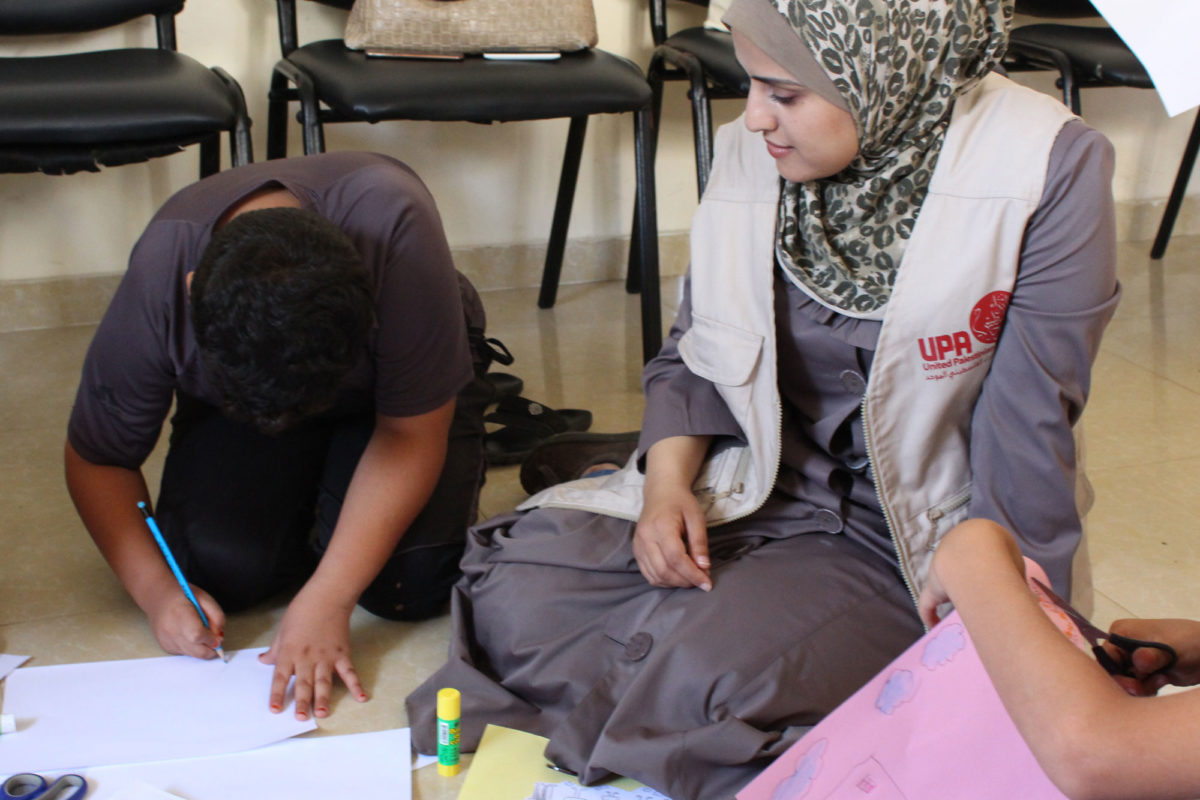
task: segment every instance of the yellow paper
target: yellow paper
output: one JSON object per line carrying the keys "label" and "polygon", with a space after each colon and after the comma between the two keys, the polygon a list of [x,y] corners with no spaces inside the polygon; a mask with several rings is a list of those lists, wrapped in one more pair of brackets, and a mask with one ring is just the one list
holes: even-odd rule
{"label": "yellow paper", "polygon": [[[549,768],[543,752],[548,742],[544,737],[495,725],[487,725],[472,761],[457,800],[525,800],[531,796],[537,783],[561,783],[565,781],[578,781],[572,776]],[[610,784],[630,791],[639,788],[642,784],[627,778],[619,778]]]}

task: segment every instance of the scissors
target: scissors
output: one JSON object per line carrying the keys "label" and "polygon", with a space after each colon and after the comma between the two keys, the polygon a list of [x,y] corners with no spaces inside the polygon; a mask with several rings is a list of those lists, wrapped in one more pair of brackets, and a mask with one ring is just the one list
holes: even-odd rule
{"label": "scissors", "polygon": [[1132,638],[1102,630],[1094,625],[1042,582],[1036,578],[1032,578],[1033,582],[1076,624],[1084,638],[1092,645],[1092,651],[1098,663],[1111,675],[1135,677],[1131,660],[1118,663],[1099,642],[1106,640],[1126,653],[1131,654],[1138,648],[1150,648],[1160,650],[1168,656],[1168,662],[1156,672],[1164,672],[1174,666],[1177,660],[1177,653],[1169,644]]}
{"label": "scissors", "polygon": [[43,776],[32,773],[21,773],[9,777],[0,787],[0,800],[77,800],[84,797],[88,789],[87,781],[81,776],[74,774],[63,775],[50,784]]}

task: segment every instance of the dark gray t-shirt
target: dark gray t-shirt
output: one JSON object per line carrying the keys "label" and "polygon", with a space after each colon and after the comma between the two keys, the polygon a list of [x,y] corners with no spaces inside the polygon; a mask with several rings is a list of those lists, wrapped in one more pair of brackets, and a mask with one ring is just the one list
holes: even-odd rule
{"label": "dark gray t-shirt", "polygon": [[279,186],[295,195],[304,207],[332,221],[347,234],[359,252],[374,284],[376,320],[358,363],[341,385],[334,413],[379,413],[391,416],[411,416],[431,411],[451,399],[473,376],[457,276],[436,206],[425,185],[408,167],[384,155],[342,152],[257,163],[219,173],[179,191],[159,210],[133,249],[128,268],[89,348],[68,429],[69,442],[82,457],[93,463],[138,468],[154,447],[177,390],[217,405],[220,400],[206,379],[193,334],[185,278],[196,266],[218,220],[231,206],[261,188]]}

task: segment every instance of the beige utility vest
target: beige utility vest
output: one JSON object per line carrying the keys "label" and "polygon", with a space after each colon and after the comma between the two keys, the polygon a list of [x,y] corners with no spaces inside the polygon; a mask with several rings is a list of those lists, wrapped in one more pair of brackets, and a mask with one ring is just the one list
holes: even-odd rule
{"label": "beige utility vest", "polygon": [[[863,407],[863,421],[878,494],[904,574],[915,597],[925,579],[932,550],[940,536],[966,516],[971,492],[969,441],[971,414],[988,370],[1017,273],[1025,226],[1041,199],[1051,148],[1071,112],[1054,100],[994,74],[958,100],[929,189],[905,253],[882,324]],[[690,370],[713,382],[746,436],[747,445],[725,448],[708,459],[693,487],[713,525],[751,514],[764,503],[777,478],[781,447],[781,406],[777,389],[773,280],[779,175],[759,136],[748,131],[740,119],[718,130],[713,170],[691,230],[692,325],[679,341],[679,355]],[[632,461],[616,474],[554,486],[524,502],[522,509],[544,506],[583,509],[634,520],[641,511],[643,478]]]}

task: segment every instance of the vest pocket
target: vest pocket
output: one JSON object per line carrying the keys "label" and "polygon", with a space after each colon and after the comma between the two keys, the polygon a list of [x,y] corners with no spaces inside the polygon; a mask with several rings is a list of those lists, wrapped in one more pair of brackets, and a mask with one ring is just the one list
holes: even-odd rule
{"label": "vest pocket", "polygon": [[931,552],[940,540],[950,528],[966,519],[968,514],[968,508],[971,497],[971,488],[969,484],[953,495],[927,510],[924,515],[931,529],[931,536],[928,543],[928,548]]}
{"label": "vest pocket", "polygon": [[679,352],[685,364],[693,373],[716,384],[726,386],[742,386],[750,380],[758,363],[763,346],[763,337],[755,333],[694,313],[691,327],[683,335],[679,344]]}

